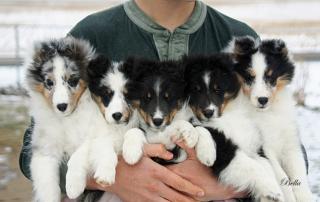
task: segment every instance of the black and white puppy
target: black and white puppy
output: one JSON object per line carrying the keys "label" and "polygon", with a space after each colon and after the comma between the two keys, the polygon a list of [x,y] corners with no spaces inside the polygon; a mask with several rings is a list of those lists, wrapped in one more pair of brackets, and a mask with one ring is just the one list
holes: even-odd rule
{"label": "black and white puppy", "polygon": [[295,105],[291,91],[287,87],[293,78],[295,67],[290,57],[285,43],[281,40],[265,40],[259,43],[248,37],[234,39],[229,48],[234,55],[237,63],[237,68],[240,73],[243,83],[243,92],[250,102],[250,106],[246,106],[250,111],[250,116],[261,132],[263,137],[263,149],[265,154],[270,161],[277,177],[278,183],[292,181],[298,181],[300,186],[282,186],[287,201],[309,202],[313,201],[312,194],[308,185],[306,168],[301,147],[301,143],[298,132],[298,127],[296,122]]}
{"label": "black and white puppy", "polygon": [[[127,99],[128,89],[128,85],[130,82],[131,66],[124,62],[113,62],[101,55],[96,55],[90,62],[88,69],[88,86],[95,104],[98,106],[100,114],[103,118],[103,123],[108,129],[104,131],[105,135],[92,138],[87,148],[79,149],[71,158],[68,163],[67,184],[67,193],[74,198],[83,193],[83,187],[79,188],[78,184],[81,179],[77,179],[77,176],[82,176],[86,173],[94,173],[94,177],[97,182],[104,185],[110,185],[114,183],[115,179],[115,170],[117,163],[117,155],[122,154],[122,146],[125,134],[129,129],[138,127],[138,123],[137,114],[129,104]],[[104,197],[106,198],[110,197],[110,193],[101,194],[86,192],[89,193],[82,196],[82,201],[97,201],[101,195],[102,202]],[[88,168],[89,164],[93,164],[93,171]],[[91,123],[95,127],[97,123]],[[104,161],[100,161],[101,157]],[[111,138],[111,144],[109,143]]]}
{"label": "black and white puppy", "polygon": [[234,69],[235,64],[230,54],[224,54],[222,53],[209,56],[203,56],[185,57],[184,62],[186,66],[186,78],[188,82],[187,88],[189,93],[190,99],[189,104],[199,121],[209,130],[216,145],[216,160],[212,168],[214,174],[218,176],[220,182],[227,185],[235,187],[239,191],[248,191],[256,200],[267,201],[283,201],[283,196],[280,188],[277,183],[271,167],[266,159],[261,157],[259,154],[262,144],[261,138],[257,129],[253,123],[248,117],[248,112],[244,110],[249,103],[243,94],[240,90],[241,86],[238,76]]}
{"label": "black and white puppy", "polygon": [[184,69],[179,61],[163,61],[163,62],[140,59],[131,59],[132,67],[134,74],[132,83],[128,91],[129,98],[139,112],[140,128],[135,128],[128,131],[123,146],[123,158],[130,164],[134,164],[139,161],[142,155],[143,144],[146,142],[151,143],[163,143],[167,149],[172,151],[177,155],[169,162],[173,163],[180,162],[186,159],[186,153],[182,149],[178,148],[174,142],[179,139],[183,139],[189,147],[196,147],[197,156],[202,163],[209,166],[212,165],[215,159],[215,146],[208,131],[202,127],[195,127],[187,121],[193,116],[192,112],[187,106],[187,97],[185,93],[185,88]]}

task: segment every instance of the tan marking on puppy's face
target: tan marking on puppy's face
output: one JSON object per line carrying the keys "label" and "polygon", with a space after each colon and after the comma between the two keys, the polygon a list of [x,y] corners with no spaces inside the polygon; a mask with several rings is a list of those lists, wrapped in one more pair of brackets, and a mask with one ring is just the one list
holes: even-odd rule
{"label": "tan marking on puppy's face", "polygon": [[204,120],[205,118],[205,116],[204,116],[202,111],[200,107],[190,106],[193,112],[199,120]]}
{"label": "tan marking on puppy's face", "polygon": [[73,111],[78,105],[80,99],[84,91],[86,90],[87,86],[86,82],[81,79],[80,79],[77,87],[74,92],[70,94],[70,106],[72,110]]}
{"label": "tan marking on puppy's face", "polygon": [[152,125],[152,117],[149,115],[144,111],[140,108],[138,108],[138,111],[146,124],[150,126]]}
{"label": "tan marking on puppy's face", "polygon": [[271,99],[274,100],[278,93],[284,89],[284,88],[291,82],[287,80],[285,76],[277,78],[276,85],[273,89],[273,90],[272,94]]}
{"label": "tan marking on puppy's face", "polygon": [[174,109],[170,114],[164,117],[164,121],[166,125],[170,125],[175,116],[178,111],[178,109]]}
{"label": "tan marking on puppy's face", "polygon": [[131,116],[133,112],[131,108],[127,107],[126,110],[123,111],[123,116],[124,122],[126,122],[127,123],[131,117]]}
{"label": "tan marking on puppy's face", "polygon": [[94,101],[95,101],[98,106],[100,110],[103,115],[104,117],[105,115],[105,108],[102,101],[100,96],[95,96],[97,95],[92,94],[92,97]]}

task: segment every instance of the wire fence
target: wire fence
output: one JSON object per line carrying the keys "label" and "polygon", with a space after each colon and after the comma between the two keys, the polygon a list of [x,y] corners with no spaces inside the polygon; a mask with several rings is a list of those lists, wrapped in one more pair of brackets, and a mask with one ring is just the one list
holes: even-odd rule
{"label": "wire fence", "polygon": [[0,32],[1,36],[0,43],[0,67],[10,67],[16,69],[16,77],[17,85],[20,86],[21,80],[21,68],[23,61],[23,59],[30,50],[34,42],[40,40],[65,36],[71,28],[73,26],[59,25],[41,25],[15,24],[11,25],[3,24],[0,27]]}

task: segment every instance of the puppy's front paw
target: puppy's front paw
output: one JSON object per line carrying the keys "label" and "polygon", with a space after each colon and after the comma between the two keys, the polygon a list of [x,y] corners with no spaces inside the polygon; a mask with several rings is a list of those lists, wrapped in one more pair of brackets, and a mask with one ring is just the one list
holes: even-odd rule
{"label": "puppy's front paw", "polygon": [[199,161],[203,164],[209,167],[213,165],[216,159],[216,155],[215,148],[213,147],[206,146],[202,146],[197,144],[196,147],[196,154]]}
{"label": "puppy's front paw", "polygon": [[188,147],[193,148],[196,144],[198,141],[198,137],[199,135],[197,131],[193,126],[192,124],[186,121],[180,120],[173,123],[171,124],[173,124],[168,131],[169,135],[170,135],[173,142],[174,142],[180,139],[183,139]]}
{"label": "puppy's front paw", "polygon": [[124,137],[124,141],[122,151],[122,155],[124,159],[127,163],[131,165],[135,164],[140,160],[143,155],[143,148],[144,144],[146,141],[143,131],[137,128],[134,128],[127,131]]}
{"label": "puppy's front paw", "polygon": [[113,184],[114,184],[115,180],[116,172],[115,166],[113,167],[98,167],[95,173],[94,174],[94,178],[96,182],[102,186],[109,186]]}
{"label": "puppy's front paw", "polygon": [[207,166],[212,166],[214,163],[216,159],[216,146],[211,136],[210,132],[206,129],[202,127],[198,126],[196,129],[198,131],[199,135],[198,143],[197,143],[195,148],[197,157],[199,161],[203,164]]}
{"label": "puppy's front paw", "polygon": [[86,175],[82,173],[78,172],[71,171],[69,170],[66,175],[66,188],[67,196],[71,199],[75,199],[81,195],[85,189],[86,185]]}
{"label": "puppy's front paw", "polygon": [[270,192],[267,192],[262,195],[261,202],[284,202],[284,197],[282,193],[280,192],[274,192],[268,191]]}
{"label": "puppy's front paw", "polygon": [[123,148],[122,155],[124,159],[128,164],[133,165],[135,164],[142,158],[143,154],[143,145],[134,145],[131,143],[126,141],[123,145]]}

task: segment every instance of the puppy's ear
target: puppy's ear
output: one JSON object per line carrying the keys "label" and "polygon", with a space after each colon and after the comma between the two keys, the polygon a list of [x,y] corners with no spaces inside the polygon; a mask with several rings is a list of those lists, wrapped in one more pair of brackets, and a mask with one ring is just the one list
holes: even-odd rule
{"label": "puppy's ear", "polygon": [[111,61],[103,55],[99,54],[100,55],[96,55],[89,63],[88,68],[87,70],[89,79],[92,80],[98,78],[102,78],[105,73],[107,72],[111,65]]}
{"label": "puppy's ear", "polygon": [[238,37],[234,39],[234,47],[232,53],[238,56],[249,55],[250,55],[254,54],[257,50],[258,46],[258,42],[253,37],[249,36],[246,36],[242,37]]}
{"label": "puppy's ear", "polygon": [[274,39],[270,40],[266,40],[262,41],[262,43],[260,47],[261,51],[267,54],[278,55],[282,55],[280,56],[287,57],[288,55],[288,50],[286,45],[284,41],[280,39]]}
{"label": "puppy's ear", "polygon": [[56,40],[51,40],[49,41],[43,41],[35,42],[34,45],[32,53],[33,62],[38,64],[40,66],[44,63],[46,62],[55,55],[57,54],[57,47],[59,42]]}
{"label": "puppy's ear", "polygon": [[124,61],[122,66],[122,70],[125,74],[126,75],[131,79],[133,78],[133,74],[135,66],[136,60],[134,57],[130,57],[128,58]]}
{"label": "puppy's ear", "polygon": [[43,64],[47,62],[53,57],[57,54],[56,49],[58,42],[57,40],[50,40],[48,41],[39,41],[34,43],[33,46],[32,50],[26,59],[25,64],[27,68],[27,82],[29,86],[30,87],[34,87],[34,86],[39,84],[44,81],[43,70],[42,72]]}
{"label": "puppy's ear", "polygon": [[96,91],[98,86],[100,85],[100,81],[110,68],[111,66],[111,62],[109,59],[102,55],[96,55],[89,63],[87,70],[88,84],[90,91],[91,91],[96,94],[98,93],[100,93]]}
{"label": "puppy's ear", "polygon": [[90,44],[88,41],[81,39],[77,39],[71,36],[67,36],[60,41],[60,45],[59,50],[61,54],[71,58],[76,61],[76,62],[81,63],[85,66],[89,63],[90,59],[91,61],[95,55],[95,53],[94,49]]}

